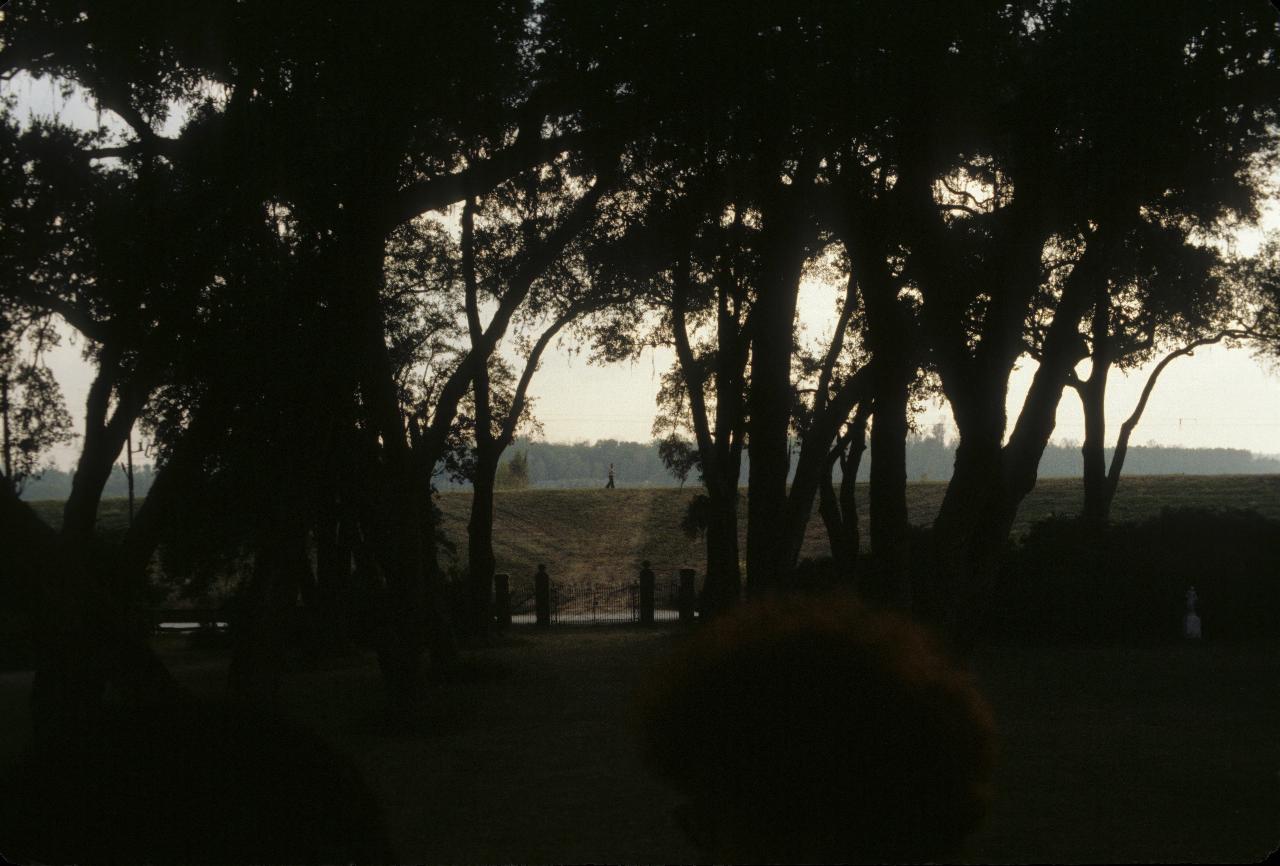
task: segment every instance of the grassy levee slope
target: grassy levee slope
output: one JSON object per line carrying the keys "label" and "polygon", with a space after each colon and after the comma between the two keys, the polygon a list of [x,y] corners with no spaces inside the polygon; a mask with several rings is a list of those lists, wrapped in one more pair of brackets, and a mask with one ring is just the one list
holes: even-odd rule
{"label": "grassy levee slope", "polygon": [[[538,563],[545,563],[552,576],[569,580],[598,579],[634,574],[643,558],[649,560],[660,575],[685,566],[702,571],[705,561],[703,540],[686,538],[679,527],[688,502],[699,491],[691,486],[684,489],[639,488],[607,490],[535,490],[498,492],[495,507],[495,544],[499,570],[521,577],[532,573]],[[1157,476],[1125,478],[1119,488],[1112,516],[1119,521],[1155,516],[1165,507],[1245,508],[1280,519],[1280,476]],[[1079,513],[1082,491],[1080,480],[1057,478],[1041,480],[1020,508],[1015,534],[1043,517]],[[466,560],[466,530],[471,494],[456,491],[439,496],[446,534],[457,543],[459,561]],[[934,519],[946,489],[946,482],[918,482],[907,485],[909,519],[915,525],[928,525]],[[803,557],[830,555],[825,532],[815,509],[802,551]],[[859,484],[858,499],[862,526],[867,526],[867,485]],[[745,554],[746,503],[744,490],[739,517],[742,549]]]}
{"label": "grassy levee slope", "polygon": [[[544,563],[555,578],[573,581],[592,580],[607,582],[636,574],[641,560],[649,560],[660,576],[686,566],[702,572],[705,561],[703,540],[686,538],[679,526],[689,501],[699,490],[692,484],[685,488],[641,488],[501,491],[496,495],[494,536],[498,568],[520,581],[532,574],[538,563]],[[1155,516],[1165,507],[1244,508],[1280,519],[1280,475],[1245,475],[1241,476],[1155,476],[1123,478],[1112,514],[1119,521]],[[1020,508],[1015,533],[1048,516],[1077,514],[1083,497],[1079,479],[1042,479]],[[446,535],[456,544],[458,565],[466,562],[466,533],[471,497],[467,492],[450,492],[439,495]],[[909,518],[915,525],[928,525],[933,521],[946,489],[946,482],[914,482],[907,486]],[[127,502],[121,498],[103,501],[99,522],[100,531],[109,538],[123,532],[127,524]],[[815,510],[801,555],[824,556],[829,553],[825,532]],[[40,515],[55,528],[61,521],[61,502],[45,501],[32,503]],[[859,484],[858,499],[863,527],[867,526],[867,485]],[[740,511],[740,535],[745,553],[746,502],[744,489]]]}

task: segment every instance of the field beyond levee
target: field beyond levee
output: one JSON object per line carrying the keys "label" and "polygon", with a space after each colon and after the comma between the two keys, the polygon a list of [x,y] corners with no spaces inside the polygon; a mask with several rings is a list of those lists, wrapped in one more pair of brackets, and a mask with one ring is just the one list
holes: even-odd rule
{"label": "field beyond levee", "polygon": [[[660,577],[686,566],[703,573],[705,562],[704,541],[686,537],[679,526],[689,502],[701,489],[692,483],[683,488],[640,488],[500,491],[496,494],[494,538],[498,567],[518,581],[530,578],[538,563],[545,563],[553,578],[577,582],[587,580],[610,583],[637,574],[641,560],[649,560]],[[1165,507],[1237,508],[1255,510],[1267,517],[1280,519],[1280,475],[1203,476],[1162,476],[1122,478],[1113,510],[1113,519],[1120,521],[1156,516]],[[1014,533],[1047,516],[1078,514],[1083,494],[1079,479],[1042,479],[1021,506]],[[472,494],[465,492],[446,492],[437,497],[444,516],[444,532],[457,548],[453,566],[460,571],[466,564],[466,528]],[[946,488],[945,482],[910,482],[907,487],[909,518],[914,525],[929,525],[934,519]],[[99,519],[99,529],[108,537],[122,532],[127,522],[127,502],[121,498],[103,501]],[[830,555],[825,533],[815,508],[801,555],[817,557]],[[44,501],[31,504],[55,528],[61,521],[61,502]],[[858,484],[858,500],[862,527],[867,525],[867,484]],[[739,510],[741,550],[745,555],[746,497],[744,488]]]}
{"label": "field beyond levee", "polygon": [[[532,574],[538,563],[545,563],[554,579],[612,581],[638,572],[640,560],[649,560],[659,576],[685,566],[704,572],[705,542],[687,538],[679,527],[690,499],[701,490],[692,483],[683,489],[647,488],[500,491],[496,495],[494,537],[498,568],[520,578]],[[1164,507],[1249,508],[1271,518],[1280,518],[1280,476],[1249,475],[1245,476],[1153,476],[1122,478],[1113,509],[1113,519],[1120,521],[1156,516]],[[1083,486],[1078,479],[1042,479],[1021,506],[1014,532],[1024,531],[1030,523],[1050,516],[1079,513]],[[466,531],[471,493],[452,492],[439,495],[446,535],[457,545],[459,562],[466,560]],[[907,485],[909,520],[916,525],[929,525],[936,515],[946,489],[946,482],[914,482]],[[815,505],[801,556],[829,556],[830,548]],[[867,484],[857,485],[861,526],[867,527]],[[746,500],[743,489],[739,512],[741,551],[745,556]]]}

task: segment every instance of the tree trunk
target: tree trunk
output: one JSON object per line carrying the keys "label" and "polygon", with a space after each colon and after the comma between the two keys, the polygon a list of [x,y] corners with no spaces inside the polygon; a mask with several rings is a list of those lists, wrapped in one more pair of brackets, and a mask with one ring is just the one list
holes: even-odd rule
{"label": "tree trunk", "polygon": [[856,588],[859,579],[857,562],[861,546],[860,524],[856,498],[856,486],[862,458],[866,450],[866,427],[872,404],[865,403],[859,407],[850,431],[847,457],[841,457],[842,478],[838,494],[838,505],[842,519],[844,543],[849,552],[849,578]]}
{"label": "tree trunk", "polygon": [[823,398],[830,382],[823,377],[810,422],[801,442],[799,454],[787,499],[787,523],[790,568],[797,563],[812,514],[814,499],[825,477],[830,477],[829,459],[833,442],[839,438],[839,431],[856,404],[869,402],[876,369],[868,364],[851,377],[828,399]]}
{"label": "tree trunk", "polygon": [[[740,292],[736,279],[724,268],[717,279],[717,342],[714,385],[717,394],[713,421],[703,394],[706,381],[694,355],[686,325],[688,298],[691,287],[691,264],[687,248],[675,263],[675,275],[671,304],[673,341],[690,404],[690,411],[709,508],[706,542],[707,572],[700,604],[704,620],[730,609],[741,601],[741,577],[737,520],[744,417],[743,412],[742,382],[746,361],[746,341],[740,320]],[[729,301],[731,296],[739,301],[734,311],[730,311]]]}
{"label": "tree trunk", "polygon": [[749,397],[749,451],[747,552],[747,590],[753,594],[788,586],[793,568],[787,517],[787,482],[790,465],[789,438],[792,398],[791,370],[798,285],[803,265],[803,251],[790,232],[778,226],[766,227],[774,237],[766,247],[767,274],[753,310],[752,376]]}
{"label": "tree trunk", "polygon": [[97,733],[104,708],[107,683],[113,684],[126,706],[143,713],[161,713],[186,697],[147,643],[127,628],[119,607],[84,566],[83,561],[6,486],[0,485],[0,587],[31,625],[37,652],[37,667],[32,689],[33,735],[37,749],[86,740]]}
{"label": "tree trunk", "polygon": [[[466,593],[464,631],[474,638],[481,639],[485,636],[492,603],[492,584],[495,567],[493,547],[493,523],[494,489],[500,449],[495,438],[487,354],[476,366],[472,386],[475,408],[475,449],[476,463],[468,531],[469,572]],[[472,352],[483,352],[484,332],[479,313],[479,291],[474,248],[474,221],[475,199],[468,197],[463,210],[461,224],[461,245],[465,298],[465,309]]]}
{"label": "tree trunk", "polygon": [[910,608],[912,595],[910,581],[908,519],[906,500],[906,441],[908,430],[907,409],[910,375],[902,363],[884,363],[877,361],[874,401],[875,409],[870,439],[871,457],[869,501],[870,512],[869,529],[873,573],[864,585],[870,596],[888,605],[906,610]]}
{"label": "tree trunk", "polygon": [[316,617],[320,640],[330,649],[341,652],[347,647],[351,636],[346,610],[351,590],[351,551],[341,524],[339,504],[332,489],[320,497],[314,529],[316,560]]}
{"label": "tree trunk", "polygon": [[485,636],[492,613],[492,590],[496,561],[493,544],[493,523],[495,484],[497,468],[496,449],[488,447],[477,461],[473,483],[473,492],[468,529],[469,587],[467,611],[469,632],[480,640]]}
{"label": "tree trunk", "polygon": [[1086,525],[1100,532],[1107,520],[1107,468],[1105,458],[1106,426],[1105,415],[1105,395],[1108,375],[1112,365],[1110,327],[1110,300],[1105,283],[1101,283],[1095,299],[1091,327],[1091,371],[1087,380],[1075,384],[1082,404],[1085,424],[1084,441],[1082,445],[1084,498],[1082,516]]}
{"label": "tree trunk", "polygon": [[862,582],[865,593],[884,603],[907,610],[913,601],[909,567],[909,529],[906,502],[906,446],[909,390],[916,373],[919,336],[915,330],[915,315],[899,296],[903,280],[890,268],[889,259],[893,245],[885,235],[885,226],[855,202],[845,233],[845,246],[860,281],[865,302],[867,342],[872,354],[872,402],[874,406],[874,420],[871,432],[870,509],[869,526],[872,574]]}
{"label": "tree trunk", "polygon": [[353,329],[360,390],[367,424],[381,446],[381,460],[367,480],[373,487],[367,517],[377,539],[375,553],[386,583],[381,610],[382,625],[378,645],[379,664],[388,690],[388,706],[395,722],[407,722],[420,705],[423,687],[422,653],[425,635],[434,642],[451,642],[451,637],[428,611],[428,570],[424,563],[423,534],[431,529],[420,489],[425,483],[408,445],[393,366],[387,349],[380,297],[383,275],[384,243],[371,207],[362,217],[352,207],[349,222],[344,228],[345,242],[334,252],[335,281],[345,282],[353,304],[348,318]]}
{"label": "tree trunk", "polygon": [[1100,529],[1107,523],[1109,512],[1109,500],[1107,488],[1107,468],[1105,454],[1106,429],[1105,414],[1106,365],[1100,365],[1095,355],[1095,368],[1088,379],[1081,384],[1080,395],[1085,424],[1085,434],[1082,446],[1084,499],[1082,517],[1087,526]]}
{"label": "tree trunk", "polygon": [[968,613],[971,591],[994,574],[998,554],[991,540],[999,534],[996,526],[1003,504],[1000,498],[1001,457],[999,433],[992,431],[991,426],[984,429],[970,429],[967,436],[962,427],[954,463],[953,473],[933,525],[935,567],[930,574],[917,575],[917,610],[954,637]]}
{"label": "tree trunk", "polygon": [[[82,449],[72,481],[72,487],[63,509],[62,535],[77,544],[88,544],[92,539],[103,490],[134,425],[145,404],[148,389],[137,382],[126,383],[117,389],[121,372],[118,366],[118,353],[104,350],[97,375],[91,385],[86,404],[85,428]],[[108,418],[107,408],[113,390],[118,390],[116,407]]]}
{"label": "tree trunk", "polygon": [[[844,516],[841,512],[840,501],[832,480],[832,474],[839,461],[841,445],[837,445],[832,451],[827,473],[824,477],[820,486],[818,510],[826,531],[834,565],[838,579],[852,584],[855,578],[857,550],[850,537]],[[854,526],[856,534],[856,514]]]}
{"label": "tree trunk", "polygon": [[702,618],[709,618],[728,611],[740,601],[742,585],[739,557],[738,516],[738,492],[735,472],[734,485],[721,484],[709,490],[709,510],[706,541],[707,570],[701,609]]}
{"label": "tree trunk", "polygon": [[1021,335],[1029,302],[1039,281],[1043,243],[1031,228],[1026,229],[1028,243],[1011,245],[1006,291],[999,295],[1001,316],[988,315],[982,340],[969,365],[944,365],[941,370],[944,387],[952,401],[961,436],[953,475],[933,530],[939,569],[945,584],[934,600],[944,606],[936,612],[961,647],[970,645],[980,626],[1019,504],[1035,486],[1039,462],[1053,431],[1060,399],[1076,364],[1084,357],[1078,326],[1093,301],[1105,294],[1113,227],[1105,224],[1089,239],[1085,251],[1066,280],[1045,339],[1035,375],[1007,443],[1001,447],[1006,425],[1005,403],[1011,371],[1022,348]]}
{"label": "tree trunk", "polygon": [[1103,521],[1107,520],[1118,486],[1132,433],[1139,421],[1160,376],[1167,366],[1179,357],[1192,355],[1197,348],[1218,343],[1227,338],[1246,339],[1254,335],[1242,330],[1228,329],[1194,341],[1165,355],[1151,372],[1133,412],[1121,425],[1111,463],[1104,483],[1100,506]]}
{"label": "tree trunk", "polygon": [[270,517],[272,525],[262,528],[257,542],[252,576],[239,603],[239,614],[233,626],[236,638],[229,670],[228,690],[233,699],[252,706],[273,710],[277,708],[280,682],[286,649],[295,624],[294,616],[306,562],[305,534],[300,526],[281,525],[285,519],[281,514]]}

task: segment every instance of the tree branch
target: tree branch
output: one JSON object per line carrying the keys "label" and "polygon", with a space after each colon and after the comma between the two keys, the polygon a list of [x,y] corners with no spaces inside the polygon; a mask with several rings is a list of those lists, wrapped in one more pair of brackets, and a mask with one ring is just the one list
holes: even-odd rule
{"label": "tree branch", "polygon": [[8,288],[11,298],[20,304],[48,313],[56,314],[87,338],[100,343],[104,342],[111,334],[110,324],[94,318],[84,309],[65,298],[39,291],[39,284],[31,278],[22,283]]}
{"label": "tree branch", "polygon": [[391,210],[390,221],[384,228],[388,233],[396,227],[428,211],[437,210],[460,200],[467,195],[481,195],[519,172],[552,159],[564,152],[580,145],[586,139],[582,133],[570,133],[553,138],[528,139],[522,131],[514,144],[487,159],[474,162],[461,171],[426,179],[410,185],[399,193]]}
{"label": "tree branch", "polygon": [[576,235],[594,219],[596,206],[606,190],[612,186],[612,172],[607,176],[601,176],[575,206],[571,213],[537,246],[526,255],[499,301],[498,308],[486,329],[442,387],[431,421],[421,439],[427,464],[424,469],[428,474],[434,467],[435,461],[442,452],[459,403],[481,364],[486,364],[494,349],[505,333],[512,317],[527,295],[534,281],[549,267]]}
{"label": "tree branch", "polygon": [[592,304],[583,302],[581,305],[572,305],[559,316],[541,334],[531,350],[516,388],[508,416],[504,421],[499,440],[500,445],[505,446],[514,440],[515,429],[524,410],[528,388],[540,362],[541,357],[550,342],[564,326],[591,308]]}
{"label": "tree branch", "polygon": [[831,380],[835,365],[843,348],[845,333],[854,310],[857,287],[856,275],[852,270],[848,279],[844,304],[836,325],[836,331],[823,362],[820,372],[814,409],[815,414],[825,406],[828,399]]}
{"label": "tree branch", "polygon": [[687,246],[681,252],[673,268],[672,325],[677,357],[683,372],[690,401],[690,409],[697,442],[705,470],[709,473],[715,473],[714,444],[710,432],[704,392],[705,380],[697,365],[692,349],[685,320],[688,296],[691,285],[691,265]]}
{"label": "tree branch", "polygon": [[1225,339],[1247,339],[1254,335],[1247,329],[1225,329],[1212,336],[1199,339],[1169,353],[1158,363],[1149,376],[1134,410],[1126,420],[1122,422],[1111,464],[1108,471],[1106,494],[1108,502],[1113,497],[1117,488],[1132,432],[1139,422],[1159,377],[1172,362],[1180,357],[1193,355],[1195,350],[1204,346],[1216,344]]}

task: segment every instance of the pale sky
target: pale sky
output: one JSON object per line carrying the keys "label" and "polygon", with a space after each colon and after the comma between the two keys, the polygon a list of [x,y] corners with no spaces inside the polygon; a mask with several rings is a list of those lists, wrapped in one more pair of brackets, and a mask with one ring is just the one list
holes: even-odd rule
{"label": "pale sky", "polygon": [[[1230,447],[1268,454],[1280,454],[1280,375],[1275,367],[1269,370],[1248,352],[1213,346],[1198,350],[1193,356],[1177,359],[1163,372],[1130,443],[1194,447]],[[534,409],[544,428],[545,438],[552,441],[576,441],[609,438],[634,441],[649,441],[660,375],[672,364],[673,352],[648,350],[640,362],[601,367],[588,365],[583,358],[550,350],[529,391],[539,399]],[[1113,373],[1108,382],[1107,419],[1112,442],[1121,422],[1133,411],[1149,373],[1149,367],[1127,375]],[[1083,418],[1075,392],[1067,391],[1059,407],[1053,441],[1080,441],[1084,436]],[[1026,363],[1013,375],[1008,406],[1011,426],[1034,373],[1034,364]],[[933,406],[917,419],[923,431],[941,421],[954,434],[949,408]],[[828,332],[835,319],[828,305],[811,304],[801,312],[811,325],[825,321]]]}
{"label": "pale sky", "polygon": [[[1131,442],[1194,447],[1232,447],[1268,454],[1280,454],[1280,369],[1264,365],[1248,352],[1214,346],[1177,360],[1164,372]],[[631,441],[649,441],[660,377],[672,364],[672,352],[649,349],[638,362],[601,367],[588,364],[584,356],[551,346],[530,389],[547,441],[572,442],[609,438]],[[97,122],[97,114],[80,100],[63,101],[49,84],[19,78],[4,88],[19,98],[19,113],[57,114],[67,121],[87,126]],[[80,424],[91,371],[80,358],[80,348],[66,344],[49,355],[74,419]],[[1113,374],[1108,385],[1107,416],[1111,439],[1136,402],[1150,370],[1138,370],[1129,375]],[[800,315],[810,335],[828,335],[835,319],[829,290],[809,284],[801,294]],[[1079,441],[1084,433],[1078,399],[1068,390],[1059,408],[1054,441]],[[1009,409],[1011,424],[1035,368],[1030,363],[1016,373],[1010,389]],[[933,406],[918,419],[923,430],[941,421],[954,431],[948,409]],[[76,453],[74,444],[53,455],[58,466],[70,467]],[[1271,203],[1264,226],[1280,228],[1280,201]]]}

